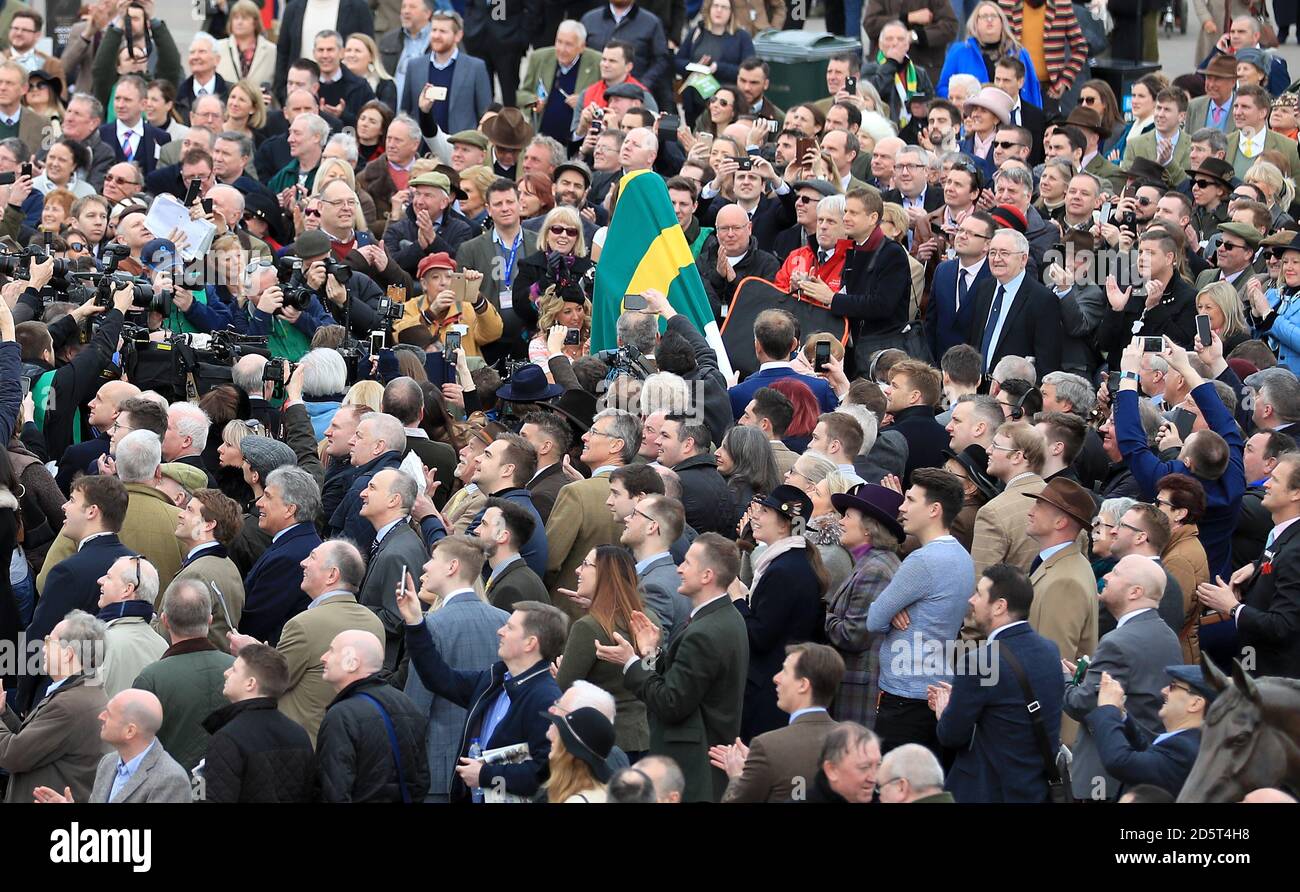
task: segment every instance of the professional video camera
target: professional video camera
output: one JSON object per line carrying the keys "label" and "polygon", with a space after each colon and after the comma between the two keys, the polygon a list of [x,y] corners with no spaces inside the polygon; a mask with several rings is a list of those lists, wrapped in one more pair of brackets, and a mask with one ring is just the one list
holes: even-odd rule
{"label": "professional video camera", "polygon": [[642,352],[633,345],[627,344],[614,349],[609,349],[598,352],[594,355],[610,368],[608,378],[616,377],[621,374],[629,375],[640,380],[647,378],[650,373],[646,366],[641,362]]}

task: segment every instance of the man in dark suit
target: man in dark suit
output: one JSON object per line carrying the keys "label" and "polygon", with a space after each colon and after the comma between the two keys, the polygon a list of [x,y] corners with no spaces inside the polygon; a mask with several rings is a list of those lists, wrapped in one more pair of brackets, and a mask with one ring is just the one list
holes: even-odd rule
{"label": "man in dark suit", "polygon": [[596,645],[597,657],[624,667],[624,679],[629,690],[646,704],[650,725],[650,753],[674,758],[686,778],[685,801],[720,801],[728,784],[726,773],[710,766],[709,751],[712,746],[733,744],[739,734],[749,652],[748,636],[743,618],[726,593],[739,571],[739,554],[735,544],[714,533],[704,533],[695,540],[680,567],[681,593],[691,599],[693,609],[690,623],[662,650],[660,630],[641,613],[633,616],[635,646],[616,633],[613,646]]}
{"label": "man in dark suit", "polygon": [[[671,552],[672,545],[682,534],[685,523],[684,509],[679,500],[660,494],[652,494],[630,499],[631,512],[623,518],[626,526],[619,542],[633,550],[639,586],[645,604],[655,612],[663,632],[664,639],[670,641],[687,623],[691,607],[690,602],[678,591],[681,580]],[[629,479],[641,473],[641,469],[650,470],[657,480],[659,475],[647,467],[633,465],[611,474],[611,501],[616,501],[625,494]]]}
{"label": "man in dark suit", "polygon": [[1123,785],[1151,784],[1166,789],[1176,798],[1191,771],[1198,754],[1205,715],[1217,693],[1205,678],[1203,668],[1195,665],[1175,665],[1164,668],[1170,682],[1160,691],[1164,701],[1158,713],[1165,731],[1157,736],[1139,729],[1124,710],[1125,693],[1123,687],[1107,673],[1102,674],[1098,697],[1098,707],[1085,719],[1096,742],[1103,766]]}
{"label": "man in dark suit", "polygon": [[740,421],[756,391],[783,378],[795,378],[810,388],[822,412],[834,411],[840,402],[824,379],[801,374],[792,368],[789,359],[801,346],[797,337],[798,322],[790,312],[782,309],[769,309],[759,313],[753,325],[755,343],[754,348],[759,370],[728,390],[734,419]]}
{"label": "man in dark suit", "polygon": [[[929,687],[930,702],[938,717],[937,736],[943,746],[958,750],[944,786],[958,802],[1045,802],[1048,798],[1048,769],[1033,729],[1034,715],[1040,718],[1052,754],[1058,750],[1062,706],[1061,670],[1057,645],[1034,632],[1027,621],[1035,592],[1024,571],[1007,564],[995,564],[985,570],[970,601],[975,626],[983,640],[977,651],[969,652],[964,670],[955,675],[952,685],[942,683]],[[1018,664],[1039,708],[1032,715],[1018,674],[1010,665]]]}
{"label": "man in dark suit", "polygon": [[763,249],[754,234],[755,224],[739,204],[729,204],[717,211],[714,234],[708,237],[696,261],[697,265],[716,318],[723,320],[733,299],[738,283],[751,276],[771,280],[780,268],[780,263],[773,254]]}
{"label": "man in dark suit", "polygon": [[302,592],[303,572],[301,563],[321,541],[314,523],[320,511],[320,489],[312,475],[298,467],[279,467],[267,476],[262,496],[257,501],[260,529],[272,536],[272,543],[253,565],[246,579],[246,600],[238,631],[275,646],[286,621],[307,607],[310,599]]}
{"label": "man in dark suit", "polygon": [[1052,292],[1027,274],[1029,243],[1023,234],[1011,229],[1000,229],[989,242],[988,266],[992,278],[980,284],[974,294],[975,309],[967,342],[980,351],[984,359],[984,371],[987,375],[1003,356],[1033,356],[1039,375],[1060,369],[1063,333],[1058,300]]}
{"label": "man in dark suit", "polygon": [[942,394],[942,383],[940,375],[933,367],[920,360],[905,360],[890,368],[889,393],[886,411],[893,415],[894,423],[885,429],[900,432],[908,442],[908,453],[903,482],[907,486],[914,470],[921,467],[943,468],[945,460],[944,450],[949,446],[950,437],[946,429],[936,421],[934,410]]}
{"label": "man in dark suit", "polygon": [[138,76],[131,75],[121,78],[116,85],[114,95],[115,122],[102,125],[99,130],[100,138],[113,148],[117,161],[131,161],[137,164],[146,176],[154,171],[157,166],[161,146],[171,142],[171,135],[149,123],[143,116],[143,104],[146,93],[146,82]]}
{"label": "man in dark suit", "polygon": [[1233,532],[1232,549],[1232,572],[1254,562],[1264,549],[1273,525],[1271,514],[1262,504],[1266,483],[1282,454],[1296,450],[1296,441],[1284,431],[1258,431],[1252,435],[1245,445],[1243,458],[1247,487],[1242,499],[1237,524]]}
{"label": "man in dark suit", "polygon": [[1013,98],[1013,103],[1009,116],[1009,125],[1021,127],[1028,131],[1028,162],[1032,167],[1042,163],[1044,159],[1044,140],[1046,117],[1042,108],[1024,101],[1020,91],[1025,82],[1027,73],[1022,60],[1011,56],[1003,56],[995,66],[993,85]]}
{"label": "man in dark suit", "polygon": [[550,604],[551,598],[541,579],[520,556],[521,546],[532,538],[535,531],[544,528],[538,522],[536,516],[521,505],[503,498],[492,497],[488,499],[480,521],[473,534],[486,545],[490,573],[484,591],[491,605],[507,612],[513,611],[517,603],[531,601]]}
{"label": "man in dark suit", "polygon": [[844,674],[844,660],[834,648],[816,643],[789,644],[781,670],[774,677],[778,707],[790,716],[788,725],[757,735],[747,746],[743,743],[711,747],[710,756],[713,766],[727,773],[729,780],[723,802],[788,802],[800,780],[815,776],[825,738],[836,725],[828,710]]}
{"label": "man in dark suit", "polygon": [[361,514],[375,529],[375,538],[367,555],[365,575],[358,595],[359,603],[375,612],[383,624],[386,635],[384,661],[384,668],[391,672],[397,667],[402,651],[403,633],[401,619],[396,607],[395,592],[408,573],[423,565],[427,558],[427,550],[422,536],[413,529],[408,520],[417,494],[415,480],[400,470],[386,469],[375,474],[361,493]]}
{"label": "man in dark suit", "polygon": [[[284,6],[279,31],[274,89],[278,99],[283,102],[285,98],[287,75],[291,63],[307,54],[302,44],[303,21],[306,11],[308,0],[291,0]],[[333,9],[331,28],[341,34],[348,35],[359,32],[374,37],[374,18],[366,0],[328,0],[324,5]]]}
{"label": "man in dark suit", "polygon": [[975,211],[958,224],[954,244],[957,257],[941,262],[936,269],[932,283],[930,301],[926,316],[926,333],[933,358],[940,358],[952,347],[966,342],[972,323],[975,305],[971,292],[990,277],[986,259],[990,241],[997,229],[997,223],[983,211]]}
{"label": "man in dark suit", "polygon": [[530,413],[524,417],[520,435],[532,445],[537,454],[537,470],[527,484],[535,508],[545,524],[561,488],[570,481],[563,471],[563,459],[568,454],[573,438],[573,432],[565,419],[552,412],[539,411]]}
{"label": "man in dark suit", "polygon": [[191,107],[201,95],[216,95],[224,101],[231,85],[216,71],[220,58],[215,39],[212,35],[201,32],[194,37],[189,48],[188,59],[189,76],[178,85],[175,102],[176,109],[188,123]]}
{"label": "man in dark suit", "polygon": [[[65,519],[62,532],[79,545],[76,553],[59,562],[50,569],[27,631],[29,641],[39,644],[71,610],[78,609],[94,614],[98,612],[99,588],[98,581],[119,558],[132,556],[133,552],[122,544],[118,536],[125,519],[129,498],[124,484],[115,476],[93,475],[79,478],[71,484],[70,498],[64,507]],[[16,709],[24,713],[40,700],[49,682],[48,676],[26,673],[20,677]]]}
{"label": "man in dark suit", "polygon": [[[1254,675],[1300,678],[1300,545],[1300,525],[1295,522],[1300,516],[1300,460],[1294,452],[1281,455],[1265,483],[1262,506],[1269,511],[1274,524],[1262,556],[1233,573],[1229,585],[1224,585],[1221,576],[1213,583],[1203,583],[1197,588],[1201,604],[1234,618],[1244,659],[1253,658],[1246,666]],[[1239,604],[1236,592],[1242,593]]]}
{"label": "man in dark suit", "polygon": [[433,15],[431,22],[431,55],[413,60],[408,66],[408,73],[399,102],[401,109],[420,122],[423,135],[432,138],[439,131],[448,134],[477,129],[480,118],[492,102],[493,93],[488,68],[484,60],[458,48],[462,35],[462,24],[458,14],[439,11]]}
{"label": "man in dark suit", "polygon": [[[1098,743],[1086,719],[1098,706],[1098,696],[1103,672],[1117,680],[1126,693],[1125,708],[1136,728],[1154,736],[1162,726],[1158,713],[1163,701],[1159,693],[1166,683],[1164,667],[1181,663],[1182,649],[1176,633],[1162,620],[1156,610],[1164,593],[1166,571],[1145,556],[1129,555],[1121,559],[1106,576],[1100,602],[1117,619],[1117,627],[1100,639],[1093,659],[1080,683],[1065,685],[1064,710],[1072,718],[1084,723],[1074,744],[1071,777],[1073,796],[1080,800],[1116,800],[1119,794],[1120,782],[1108,772],[1102,762]],[[1063,660],[1061,665],[1067,674],[1074,675],[1076,664]]]}
{"label": "man in dark suit", "polygon": [[[701,191],[699,216],[702,227],[717,227],[717,217],[732,203],[717,192],[715,185],[730,173],[733,182],[734,204],[743,210],[751,224],[750,234],[755,238],[760,249],[770,252],[774,248],[777,235],[796,222],[794,206],[795,193],[778,177],[770,162],[756,155],[749,157],[752,163],[751,170],[737,170],[735,159],[724,159],[719,165],[716,182]],[[768,185],[784,191],[774,195],[765,194]]]}
{"label": "man in dark suit", "polygon": [[344,38],[339,32],[323,31],[317,34],[313,46],[313,57],[320,69],[320,83],[319,96],[323,109],[336,116],[347,126],[355,126],[357,116],[365,103],[376,97],[368,81],[355,74],[342,64]]}
{"label": "man in dark suit", "polygon": [[[530,443],[516,434],[502,433],[478,456],[471,480],[484,495],[510,501],[527,511],[535,522],[535,529],[529,538],[520,543],[520,555],[538,577],[545,575],[548,559],[548,546],[544,525],[530,497],[526,484],[536,471],[536,454]],[[474,536],[482,518],[481,510],[466,529],[466,535]]]}

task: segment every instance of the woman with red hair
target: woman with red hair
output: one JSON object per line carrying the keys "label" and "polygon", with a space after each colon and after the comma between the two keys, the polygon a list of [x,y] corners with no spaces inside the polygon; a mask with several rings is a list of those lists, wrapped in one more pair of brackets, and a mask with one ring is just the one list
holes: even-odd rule
{"label": "woman with red hair", "polygon": [[518,182],[520,198],[520,218],[526,220],[546,214],[555,206],[552,182],[541,173],[533,172],[524,175]]}
{"label": "woman with red hair", "polygon": [[789,398],[794,408],[794,414],[783,441],[788,448],[800,454],[806,449],[820,414],[820,409],[816,398],[808,386],[796,378],[791,377],[776,380],[769,385]]}

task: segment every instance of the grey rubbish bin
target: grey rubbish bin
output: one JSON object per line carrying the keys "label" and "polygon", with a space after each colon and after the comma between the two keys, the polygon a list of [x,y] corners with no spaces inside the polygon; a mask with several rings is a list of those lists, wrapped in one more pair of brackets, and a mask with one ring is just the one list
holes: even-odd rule
{"label": "grey rubbish bin", "polygon": [[862,46],[859,40],[827,33],[795,30],[785,31],[767,30],[754,37],[755,52],[758,57],[768,62],[771,68],[770,85],[767,94],[777,106],[785,108],[826,97],[825,74],[827,62],[832,56],[847,52],[861,54]]}

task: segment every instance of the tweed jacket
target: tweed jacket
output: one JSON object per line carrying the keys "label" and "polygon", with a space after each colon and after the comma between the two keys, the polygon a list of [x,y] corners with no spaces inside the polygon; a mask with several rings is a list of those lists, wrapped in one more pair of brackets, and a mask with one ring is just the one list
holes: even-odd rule
{"label": "tweed jacket", "polygon": [[372,632],[381,642],[385,640],[384,627],[375,613],[357,602],[353,595],[339,594],[290,618],[281,632],[277,648],[287,661],[289,669],[289,686],[279,701],[280,711],[306,729],[315,747],[316,735],[326,710],[335,698],[337,692],[322,677],[323,666],[320,658],[330,647],[334,637],[344,630],[359,630]]}
{"label": "tweed jacket", "polygon": [[732,743],[739,734],[749,648],[744,620],[725,594],[699,607],[689,625],[658,654],[653,669],[639,659],[624,671],[626,686],[646,704],[650,725],[650,753],[672,757],[682,770],[686,780],[683,801],[720,801],[727,785],[726,775],[710,765],[708,754],[710,746]]}
{"label": "tweed jacket", "polygon": [[163,706],[163,723],[157,733],[159,741],[186,771],[190,771],[206,756],[210,734],[202,723],[213,712],[228,705],[223,693],[225,671],[233,664],[235,658],[225,651],[214,648],[206,637],[177,641],[163,653],[162,658],[144,669],[134,681],[132,687],[154,693]]}
{"label": "tweed jacket", "polygon": [[[1188,177],[1186,172],[1190,162],[1190,148],[1191,142],[1190,133],[1179,131],[1171,160],[1165,167],[1167,179],[1172,187],[1176,188]],[[1158,147],[1156,130],[1132,137],[1127,141],[1123,159],[1126,163],[1141,157],[1156,162]]]}
{"label": "tweed jacket", "polygon": [[[168,754],[159,740],[155,739],[136,770],[111,800],[111,804],[132,803],[190,803],[193,797],[189,775],[183,766]],[[116,751],[104,755],[99,762],[90,799],[91,803],[108,803],[118,767],[122,760]]]}
{"label": "tweed jacket", "polygon": [[60,791],[70,787],[75,801],[87,802],[95,778],[97,765],[106,748],[100,738],[100,714],[108,703],[101,684],[88,682],[87,675],[77,675],[69,678],[37,704],[21,722],[10,705],[0,715],[0,767],[11,773],[4,801],[8,803],[30,803],[34,801],[33,790],[40,785]]}
{"label": "tweed jacket", "polygon": [[[486,671],[497,661],[498,631],[510,615],[471,594],[459,593],[426,614],[425,622],[439,654],[453,670]],[[466,717],[466,709],[453,702],[429,691],[417,672],[411,671],[406,678],[405,693],[428,717],[426,744],[430,781],[426,802],[447,802]]]}
{"label": "tweed jacket", "polygon": [[610,489],[609,474],[605,473],[585,480],[571,482],[561,489],[545,529],[548,542],[548,561],[545,582],[554,602],[576,619],[583,613],[569,598],[555,598],[554,594],[558,588],[576,589],[576,570],[591,549],[599,545],[619,543],[624,525],[623,520],[616,521],[606,505]]}
{"label": "tweed jacket", "polygon": [[971,551],[977,580],[988,566],[1001,562],[1011,563],[1027,572],[1039,550],[1037,545],[1026,533],[1028,511],[1031,503],[1025,496],[1040,493],[1045,487],[1045,482],[1039,474],[1027,473],[1008,485],[1004,491],[981,507],[976,515]]}
{"label": "tweed jacket", "polygon": [[866,625],[867,614],[872,602],[888,585],[901,562],[897,553],[873,548],[858,561],[849,577],[827,599],[825,628],[828,641],[844,659],[846,670],[833,705],[834,717],[841,721],[854,721],[872,728],[874,723],[878,690],[878,661],[880,636],[870,632]]}
{"label": "tweed jacket", "polygon": [[[555,47],[541,47],[529,54],[526,68],[517,92],[517,104],[536,133],[540,128],[541,121],[532,106],[538,100],[537,87],[541,83],[548,94],[547,101],[564,101],[562,96],[551,96],[553,83],[558,69]],[[582,96],[586,89],[600,79],[600,66],[601,52],[584,47],[577,62],[578,72],[574,95]]]}
{"label": "tweed jacket", "polygon": [[[238,629],[245,600],[245,594],[243,577],[235,563],[228,557],[200,553],[200,555],[184,564],[169,586],[162,591],[154,605],[160,614],[166,594],[180,582],[186,580],[200,581],[207,586],[212,604],[212,622],[209,627],[208,640],[222,652],[229,652],[229,640],[226,634],[232,629]],[[161,633],[160,617],[156,616],[153,625]]]}
{"label": "tweed jacket", "polygon": [[819,758],[825,738],[837,723],[825,709],[802,714],[788,725],[756,736],[750,743],[750,750],[741,776],[730,779],[722,802],[787,802],[815,776],[820,767]]}

